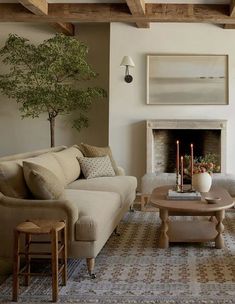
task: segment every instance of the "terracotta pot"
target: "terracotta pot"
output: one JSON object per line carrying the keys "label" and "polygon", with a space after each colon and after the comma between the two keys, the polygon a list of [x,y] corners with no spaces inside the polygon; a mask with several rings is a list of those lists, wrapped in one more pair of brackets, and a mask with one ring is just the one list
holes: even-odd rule
{"label": "terracotta pot", "polygon": [[207,172],[205,172],[203,173],[194,174],[193,176],[192,183],[193,187],[196,191],[203,192],[209,192],[210,189],[212,184],[212,179],[211,175]]}

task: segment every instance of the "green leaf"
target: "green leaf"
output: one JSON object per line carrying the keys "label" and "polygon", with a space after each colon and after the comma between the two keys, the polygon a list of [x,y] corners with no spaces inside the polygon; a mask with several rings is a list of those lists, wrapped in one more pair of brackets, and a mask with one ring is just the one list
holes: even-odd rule
{"label": "green leaf", "polygon": [[87,82],[97,76],[87,61],[88,47],[76,37],[70,37],[62,34],[58,34],[38,45],[31,44],[29,40],[11,33],[4,46],[0,51],[0,56],[4,64],[9,67],[9,72],[4,74],[0,74],[0,91],[9,98],[15,99],[20,106],[20,111],[23,118],[27,117],[36,118],[43,113],[51,114],[55,117],[77,111],[80,116],[74,121],[73,126],[79,131],[83,128],[88,126],[88,119],[86,115],[95,101],[102,100],[107,95],[104,89],[97,87],[89,87]]}

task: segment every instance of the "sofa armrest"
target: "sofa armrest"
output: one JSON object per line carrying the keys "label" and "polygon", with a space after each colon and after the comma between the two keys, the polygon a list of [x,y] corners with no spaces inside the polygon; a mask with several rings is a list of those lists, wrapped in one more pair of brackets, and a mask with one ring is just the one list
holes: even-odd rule
{"label": "sofa armrest", "polygon": [[117,167],[118,169],[118,174],[116,175],[121,176],[125,176],[126,175],[125,172],[124,168],[123,168],[119,166]]}
{"label": "sofa armrest", "polygon": [[[28,219],[65,219],[67,224],[68,232],[68,240],[73,242],[74,238],[75,224],[77,221],[79,216],[79,212],[78,208],[74,202],[63,199],[57,200],[53,200],[21,199],[8,197],[0,193],[0,219],[1,227],[4,227],[4,229],[0,229],[0,238],[1,242],[6,241],[6,247],[11,247],[7,244],[12,242],[13,232],[14,227],[18,224]],[[8,255],[7,251],[2,248],[3,252],[2,253],[0,249],[0,255],[4,256]]]}

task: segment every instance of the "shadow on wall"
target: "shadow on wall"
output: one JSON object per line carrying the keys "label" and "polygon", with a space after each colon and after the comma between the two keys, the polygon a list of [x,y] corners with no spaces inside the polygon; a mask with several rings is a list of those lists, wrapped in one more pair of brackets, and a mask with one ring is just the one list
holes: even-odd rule
{"label": "shadow on wall", "polygon": [[129,162],[129,166],[130,174],[136,176],[138,180],[138,190],[140,190],[140,182],[141,178],[146,172],[146,121],[142,121],[135,123],[131,124],[130,129],[130,146],[128,158]]}

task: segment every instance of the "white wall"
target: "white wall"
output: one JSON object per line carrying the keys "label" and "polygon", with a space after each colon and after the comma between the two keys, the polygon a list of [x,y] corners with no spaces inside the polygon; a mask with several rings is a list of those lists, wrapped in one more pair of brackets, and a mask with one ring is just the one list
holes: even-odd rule
{"label": "white wall", "polygon": [[[127,173],[139,177],[143,176],[146,171],[146,149],[145,120],[150,119],[224,119],[228,121],[227,142],[227,171],[235,173],[235,138],[234,134],[235,126],[235,30],[225,30],[218,26],[206,24],[165,23],[159,23],[151,24],[151,29],[138,29],[130,25],[118,23],[112,23],[110,33],[110,94],[109,117],[109,142],[113,150],[113,153],[118,163],[126,169]],[[230,104],[225,106],[219,105],[202,106],[194,105],[190,106],[178,105],[173,106],[155,105],[146,105],[146,54],[151,53],[176,54],[229,54],[229,96]],[[119,66],[123,55],[130,55],[134,60],[136,67],[131,70],[134,78],[133,83],[128,84],[123,81],[124,68]]]}
{"label": "white wall", "polygon": [[[0,94],[0,156],[27,151],[48,147],[50,146],[49,127],[46,114],[34,119],[28,118],[22,120],[16,102]],[[86,142],[92,143],[98,145],[106,145],[108,141],[108,99],[94,105],[89,115],[90,119],[90,127],[84,130],[80,133],[71,127],[72,117],[68,116],[58,117],[56,124],[56,130],[55,139],[56,145],[71,145],[75,143]],[[88,25],[84,25],[78,27],[78,35],[79,39],[85,42],[89,47],[88,61],[93,67],[95,71],[99,73],[99,77],[92,84],[102,87],[108,91],[109,55],[109,25],[96,25],[98,24]],[[28,39],[33,43],[37,44],[53,36],[55,32],[53,28],[46,24],[16,23],[0,23],[0,48],[4,45],[9,33],[15,33]],[[0,74],[4,71],[5,67],[0,63]]]}

